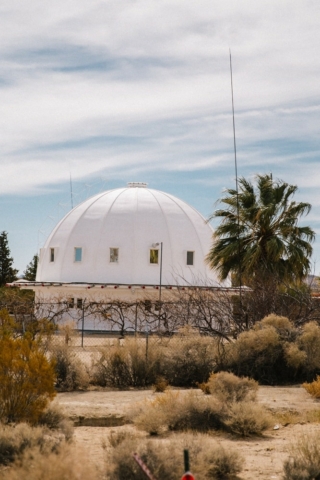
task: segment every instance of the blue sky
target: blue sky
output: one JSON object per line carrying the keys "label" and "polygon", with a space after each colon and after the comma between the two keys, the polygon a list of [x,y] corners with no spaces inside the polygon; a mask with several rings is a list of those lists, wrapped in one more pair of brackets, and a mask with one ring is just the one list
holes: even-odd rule
{"label": "blue sky", "polygon": [[229,65],[229,47],[232,51],[239,174],[250,178],[257,173],[268,173],[300,187],[295,200],[309,202],[314,206],[305,221],[317,232],[313,261],[316,274],[320,272],[320,182],[319,157],[320,149],[319,126],[320,104],[320,3],[314,0],[266,1],[170,0],[109,0],[69,0],[43,1],[2,0],[0,7],[0,102],[1,106],[0,165],[0,231],[6,230],[15,265],[22,272],[53,226],[70,207],[70,173],[73,180],[74,204],[101,190],[123,186],[130,181],[146,181],[150,187],[169,192],[192,204],[206,217],[211,213],[224,188],[234,187],[234,166]]}

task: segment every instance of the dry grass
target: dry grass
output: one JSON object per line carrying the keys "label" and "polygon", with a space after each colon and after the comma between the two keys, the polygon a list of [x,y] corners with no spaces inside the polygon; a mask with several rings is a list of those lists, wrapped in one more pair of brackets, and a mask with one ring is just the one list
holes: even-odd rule
{"label": "dry grass", "polygon": [[38,449],[29,450],[24,454],[20,460],[15,462],[11,467],[2,471],[0,475],[1,480],[23,480],[21,479],[36,480],[98,480],[98,475],[96,470],[87,460],[83,462],[83,457],[68,446],[66,446],[57,453],[52,452],[45,455]]}
{"label": "dry grass", "polygon": [[169,383],[168,382],[163,376],[158,376],[156,379],[155,383],[152,387],[154,392],[157,393],[162,393],[166,391],[169,387]]}
{"label": "dry grass", "polygon": [[48,454],[59,449],[60,445],[64,442],[64,435],[57,432],[50,434],[44,427],[32,427],[26,424],[21,423],[14,426],[4,425],[0,425],[0,464],[7,465],[20,458],[26,451],[35,449],[44,454]]}
{"label": "dry grass", "polygon": [[230,475],[235,475],[241,471],[243,464],[243,460],[238,453],[229,449],[227,451],[221,447],[218,443],[207,435],[175,434],[166,439],[158,440],[142,440],[134,437],[126,438],[112,450],[109,459],[110,468],[109,469],[110,480],[145,480],[145,476],[135,462],[132,457],[133,452],[137,452],[149,468],[156,478],[165,478],[168,480],[176,480],[182,476],[184,470],[183,466],[183,450],[188,448],[190,457],[190,466],[193,473],[198,480],[224,478]]}
{"label": "dry grass", "polygon": [[315,398],[320,398],[320,376],[318,375],[317,374],[316,380],[310,383],[303,383],[302,386],[309,394]]}
{"label": "dry grass", "polygon": [[292,445],[289,459],[284,464],[284,480],[315,480],[320,478],[320,436],[318,432],[317,434],[310,435],[308,436],[301,436],[296,443]]}

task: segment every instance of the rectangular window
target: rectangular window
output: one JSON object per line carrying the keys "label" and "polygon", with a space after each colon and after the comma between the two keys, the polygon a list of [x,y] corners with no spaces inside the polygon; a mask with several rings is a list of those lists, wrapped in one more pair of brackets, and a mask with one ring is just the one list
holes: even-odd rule
{"label": "rectangular window", "polygon": [[77,298],[77,307],[78,309],[82,309],[83,305],[83,302],[81,298]]}
{"label": "rectangular window", "polygon": [[150,300],[145,300],[144,304],[145,308],[145,312],[146,311],[150,312],[151,310],[152,304]]}
{"label": "rectangular window", "polygon": [[150,264],[158,264],[159,256],[159,250],[157,249],[150,249]]}
{"label": "rectangular window", "polygon": [[117,248],[110,248],[110,263],[118,263],[119,255],[119,249]]}
{"label": "rectangular window", "polygon": [[194,252],[192,251],[187,251],[187,265],[189,266],[193,266],[194,264]]}
{"label": "rectangular window", "polygon": [[74,252],[74,258],[75,262],[81,262],[82,260],[82,248],[80,247],[75,247]]}
{"label": "rectangular window", "polygon": [[50,262],[54,262],[55,258],[54,252],[54,248],[50,248]]}
{"label": "rectangular window", "polygon": [[68,298],[67,302],[68,308],[74,308],[74,298]]}

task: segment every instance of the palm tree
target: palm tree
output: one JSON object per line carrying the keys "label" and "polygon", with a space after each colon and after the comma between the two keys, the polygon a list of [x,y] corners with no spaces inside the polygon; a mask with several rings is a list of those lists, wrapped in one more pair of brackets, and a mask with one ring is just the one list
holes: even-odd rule
{"label": "palm tree", "polygon": [[216,210],[209,219],[218,218],[222,220],[215,232],[213,238],[213,244],[206,258],[209,265],[217,270],[221,280],[226,279],[229,274],[241,275],[243,282],[250,284],[257,278],[265,277],[271,279],[270,275],[279,281],[293,282],[302,280],[310,270],[310,258],[312,254],[312,248],[311,243],[315,237],[314,231],[309,226],[299,227],[298,222],[301,216],[308,214],[311,208],[311,204],[292,201],[292,197],[297,190],[296,186],[288,184],[280,180],[274,181],[272,174],[256,175],[256,187],[243,177],[238,180],[239,191],[231,189],[226,190],[226,195],[219,201],[227,207]]}

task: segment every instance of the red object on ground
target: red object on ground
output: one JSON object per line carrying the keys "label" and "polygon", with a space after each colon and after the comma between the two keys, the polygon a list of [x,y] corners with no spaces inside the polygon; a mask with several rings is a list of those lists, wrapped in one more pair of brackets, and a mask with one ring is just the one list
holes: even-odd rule
{"label": "red object on ground", "polygon": [[190,472],[186,472],[181,479],[182,480],[195,480],[195,478]]}

